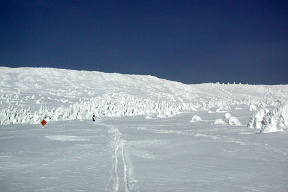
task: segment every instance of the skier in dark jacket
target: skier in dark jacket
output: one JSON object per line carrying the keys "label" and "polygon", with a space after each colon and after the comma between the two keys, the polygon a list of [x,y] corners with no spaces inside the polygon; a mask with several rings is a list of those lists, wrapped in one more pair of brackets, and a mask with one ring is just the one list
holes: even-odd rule
{"label": "skier in dark jacket", "polygon": [[97,120],[96,119],[95,113],[94,115],[93,113],[92,120],[93,121]]}

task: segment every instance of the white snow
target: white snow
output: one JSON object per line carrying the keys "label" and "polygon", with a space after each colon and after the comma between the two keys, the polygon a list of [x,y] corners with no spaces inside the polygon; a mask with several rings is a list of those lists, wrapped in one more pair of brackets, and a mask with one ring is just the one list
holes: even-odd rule
{"label": "white snow", "polygon": [[[174,191],[191,191],[208,192],[212,191],[231,192],[252,192],[259,191],[264,192],[287,191],[288,153],[288,141],[287,137],[288,123],[288,85],[264,85],[229,84],[211,83],[188,85],[158,78],[154,76],[113,74],[98,72],[43,68],[12,68],[0,67],[0,191],[19,191],[23,192],[40,191],[59,191],[63,192],[80,191],[107,191],[116,192],[151,191],[155,192]],[[44,117],[49,123],[43,126],[39,123]],[[92,121],[92,115],[96,115],[96,122]],[[273,134],[258,134],[263,133],[275,132]]]}
{"label": "white snow", "polygon": [[60,135],[49,135],[44,137],[46,137],[46,138],[50,140],[61,141],[87,141],[87,139],[82,137],[76,136]]}
{"label": "white snow", "polygon": [[230,117],[228,120],[228,124],[234,126],[241,126],[242,124],[239,120],[238,118],[234,117]]}
{"label": "white snow", "polygon": [[288,102],[283,102],[285,103],[279,103],[278,105],[271,109],[262,109],[258,112],[256,114],[250,121],[248,125],[249,127],[259,129],[264,133],[276,132],[281,131],[287,131],[288,129]]}
{"label": "white snow", "polygon": [[252,119],[251,117],[249,124],[247,125],[251,128],[261,129],[262,127],[262,123],[264,116],[270,111],[267,109],[260,109],[255,115]]}
{"label": "white snow", "polygon": [[224,115],[224,119],[219,119],[219,118],[214,121],[214,125],[225,125],[238,126],[242,126],[242,124],[239,120],[239,119],[233,116],[229,113],[225,113]]}
{"label": "white snow", "polygon": [[230,121],[228,120],[233,116],[229,113],[225,113],[224,117],[226,121]]}
{"label": "white snow", "polygon": [[195,122],[202,121],[202,118],[201,117],[197,115],[193,115],[193,116],[190,122],[193,122],[191,123]]}
{"label": "white snow", "polygon": [[249,107],[249,111],[257,111],[257,106],[255,104],[251,104]]}
{"label": "white snow", "polygon": [[[243,104],[247,105],[251,103],[259,103],[259,105],[268,105],[275,101],[274,97],[284,101],[287,97],[287,86],[266,86],[240,85],[210,84],[186,85],[181,83],[160,79],[151,76],[110,74],[98,72],[78,71],[60,69],[40,68],[10,68],[0,67],[1,77],[1,90],[0,95],[2,106],[0,110],[0,124],[38,123],[41,118],[47,114],[51,116],[51,121],[81,119],[90,119],[93,112],[99,117],[104,116],[114,117],[141,115],[145,115],[148,117],[170,117],[185,111],[195,111],[199,110],[214,111],[223,113],[231,110],[231,106],[235,106]],[[264,94],[265,100],[262,99]]]}
{"label": "white snow", "polygon": [[226,125],[227,123],[222,119],[217,119],[214,121],[214,125]]}

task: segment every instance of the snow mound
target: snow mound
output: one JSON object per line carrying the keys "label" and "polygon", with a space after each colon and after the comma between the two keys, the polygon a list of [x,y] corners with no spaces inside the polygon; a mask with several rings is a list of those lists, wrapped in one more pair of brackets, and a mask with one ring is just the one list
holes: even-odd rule
{"label": "snow mound", "polygon": [[250,119],[250,121],[248,125],[251,129],[252,128],[260,129],[260,132],[266,133],[282,131],[288,131],[288,102],[287,102],[283,104],[279,103],[279,105],[269,110],[270,109],[262,109],[257,113],[256,113],[254,117]]}
{"label": "snow mound", "polygon": [[193,116],[190,122],[193,122],[191,123],[195,122],[202,121],[202,118],[201,117],[197,115],[193,115]]}
{"label": "snow mound", "polygon": [[224,118],[225,119],[217,119],[214,121],[214,125],[228,125],[226,124],[233,126],[241,126],[242,124],[239,120],[239,119],[233,116],[229,113],[225,113]]}
{"label": "snow mound", "polygon": [[234,126],[241,126],[242,125],[238,118],[234,117],[230,117],[228,120],[228,124]]}
{"label": "snow mound", "polygon": [[226,121],[230,121],[228,120],[232,117],[230,113],[225,113],[224,117]]}
{"label": "snow mound", "polygon": [[241,126],[242,124],[239,120],[239,119],[233,116],[229,113],[225,113],[225,115],[224,116],[227,123],[228,124],[234,126]]}
{"label": "snow mound", "polygon": [[214,125],[227,125],[227,123],[222,119],[217,119],[214,121]]}

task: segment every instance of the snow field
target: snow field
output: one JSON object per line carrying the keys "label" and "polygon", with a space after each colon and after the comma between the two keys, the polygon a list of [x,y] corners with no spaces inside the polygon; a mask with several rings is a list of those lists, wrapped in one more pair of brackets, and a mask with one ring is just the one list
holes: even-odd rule
{"label": "snow field", "polygon": [[[155,192],[172,191],[189,191],[208,192],[213,191],[232,192],[284,192],[288,191],[287,184],[287,159],[288,154],[287,131],[288,120],[287,111],[288,88],[285,84],[275,86],[209,83],[194,85],[187,85],[150,76],[113,74],[95,72],[52,69],[19,68],[15,69],[0,67],[0,189],[6,192],[57,191],[65,192],[78,191],[107,191],[116,192],[151,191]],[[42,127],[39,123],[46,115],[48,124]],[[91,122],[92,114],[97,116],[96,122]],[[262,133],[279,132],[271,134],[258,134]]]}

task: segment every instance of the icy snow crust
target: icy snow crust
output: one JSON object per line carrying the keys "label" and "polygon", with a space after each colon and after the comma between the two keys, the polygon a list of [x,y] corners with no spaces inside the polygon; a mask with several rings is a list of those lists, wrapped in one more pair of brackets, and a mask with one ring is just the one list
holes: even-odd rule
{"label": "icy snow crust", "polygon": [[[288,85],[276,85],[278,86],[209,83],[205,84],[187,85],[150,76],[113,74],[96,72],[43,68],[0,68],[0,191],[8,192],[13,191],[29,192],[34,191],[59,191],[63,192],[80,191],[102,191],[121,192],[146,191],[161,192],[168,191],[231,192],[256,192],[288,192],[287,184],[288,142],[287,137],[288,113],[287,109]],[[46,115],[48,124],[44,127],[39,123]],[[92,122],[92,115],[96,116],[96,122]]]}

